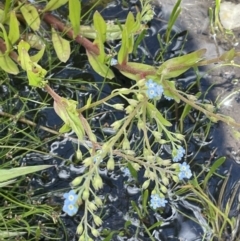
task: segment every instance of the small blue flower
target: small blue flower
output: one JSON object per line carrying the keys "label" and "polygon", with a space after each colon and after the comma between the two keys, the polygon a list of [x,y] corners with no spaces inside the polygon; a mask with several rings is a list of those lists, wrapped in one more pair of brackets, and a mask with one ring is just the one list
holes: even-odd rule
{"label": "small blue flower", "polygon": [[118,63],[117,59],[113,58],[112,58],[110,62],[110,65],[113,66],[118,64]]}
{"label": "small blue flower", "polygon": [[162,96],[164,90],[163,89],[162,85],[157,85],[156,91],[158,96],[160,96],[158,97]]}
{"label": "small blue flower", "polygon": [[151,79],[149,79],[145,84],[148,89],[155,89],[157,87],[157,83],[156,83]]}
{"label": "small blue flower", "polygon": [[63,208],[64,213],[65,212],[70,216],[72,216],[76,214],[78,210],[78,205],[74,203],[68,202],[70,201],[65,200]]}
{"label": "small blue flower", "polygon": [[149,99],[153,99],[158,96],[157,95],[156,89],[150,88],[151,89],[147,89],[147,95]]}
{"label": "small blue flower", "polygon": [[177,162],[181,160],[185,153],[185,149],[181,146],[177,149],[179,150],[174,150],[173,155],[172,153],[173,157],[173,162]]}
{"label": "small blue flower", "polygon": [[74,192],[76,191],[73,190],[69,191],[70,192],[64,194],[63,196],[65,199],[63,209],[64,213],[65,212],[70,216],[72,216],[76,214],[78,210],[77,199],[78,201],[78,195]]}
{"label": "small blue flower", "polygon": [[161,207],[165,207],[167,202],[165,199],[165,198],[160,197],[158,194],[153,194],[151,195],[150,206],[154,209],[156,209]]}
{"label": "small blue flower", "polygon": [[145,85],[147,88],[147,92],[146,92],[149,99],[160,98],[162,95],[164,90],[163,89],[162,85],[158,84],[151,79],[149,79],[145,84]]}
{"label": "small blue flower", "polygon": [[181,163],[183,164],[179,164],[180,166],[180,171],[178,175],[179,179],[179,180],[183,180],[185,178],[190,179],[192,175],[192,173],[190,169],[190,166],[185,162]]}
{"label": "small blue flower", "polygon": [[71,203],[76,203],[78,199],[78,195],[76,194],[74,190],[73,190],[69,191],[69,192],[64,194],[63,196],[65,199],[65,201],[67,201]]}

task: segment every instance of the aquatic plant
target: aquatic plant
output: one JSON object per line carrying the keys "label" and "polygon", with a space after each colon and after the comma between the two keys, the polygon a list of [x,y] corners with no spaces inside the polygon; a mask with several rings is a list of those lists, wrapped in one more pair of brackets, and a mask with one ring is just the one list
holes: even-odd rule
{"label": "aquatic plant", "polygon": [[[73,180],[70,184],[71,190],[63,195],[65,199],[62,210],[70,216],[76,215],[81,207],[84,211],[76,231],[79,236],[79,240],[92,240],[100,235],[102,231],[98,228],[103,222],[103,216],[99,210],[103,207],[104,200],[99,194],[99,190],[103,188],[104,182],[98,170],[104,161],[108,170],[115,170],[116,166],[121,165],[124,176],[137,179],[137,174],[142,170],[144,179],[140,185],[143,193],[143,212],[133,205],[138,214],[143,218],[151,208],[157,212],[170,203],[169,198],[171,186],[184,182],[194,176],[189,165],[185,161],[181,164],[182,159],[186,159],[187,147],[184,134],[181,127],[172,128],[173,124],[159,106],[166,100],[177,105],[183,105],[184,110],[180,122],[189,114],[191,109],[195,109],[201,112],[213,122],[223,121],[234,126],[240,126],[232,119],[216,113],[213,105],[199,102],[196,96],[178,90],[175,78],[191,68],[209,64],[217,59],[203,60],[204,50],[200,50],[170,59],[156,66],[133,62],[129,62],[129,55],[133,53],[135,48],[135,38],[143,33],[146,28],[146,23],[153,18],[154,12],[149,0],[140,0],[141,8],[135,15],[130,11],[124,24],[105,21],[99,12],[95,11],[93,15],[93,26],[80,25],[84,15],[81,11],[81,2],[77,0],[61,1],[50,0],[45,6],[34,3],[19,2],[15,4],[7,0],[1,13],[0,65],[4,73],[15,75],[25,74],[24,80],[33,90],[40,91],[44,90],[53,101],[53,108],[57,115],[61,118],[63,125],[58,131],[40,125],[40,129],[51,133],[59,137],[71,131],[76,134],[72,138],[78,142],[77,159],[84,165],[84,172]],[[52,80],[47,70],[42,63],[48,48],[54,50],[59,61],[65,63],[69,60],[72,51],[71,40],[84,47],[89,62],[94,71],[106,80],[113,80],[115,76],[113,67],[131,81],[129,88],[115,88],[110,95],[94,101],[91,95],[80,108],[78,100],[61,96],[51,85]],[[102,141],[98,139],[90,120],[93,115],[95,109],[103,104],[114,110],[123,112],[124,116],[109,124],[113,134]],[[25,31],[21,32],[20,23],[24,19],[35,39],[45,40],[44,32],[41,32],[41,21],[51,26],[51,32],[45,30],[50,36],[48,45],[42,44],[38,51],[31,51],[35,46],[29,38],[21,38]],[[137,125],[137,131],[143,136],[141,146],[136,149],[129,140],[129,133],[133,124]],[[169,43],[171,39],[171,30],[180,12],[180,1],[178,1],[168,25],[164,42]],[[69,12],[69,24],[65,24],[51,12],[67,4]],[[21,122],[35,128],[37,124],[23,117],[23,113],[13,114],[3,110],[0,116],[15,118],[17,122]],[[217,61],[231,61],[238,53],[232,50],[219,57]],[[113,48],[106,50],[105,44],[115,40],[121,41],[121,46],[118,51]],[[112,104],[111,100],[115,97],[120,97],[126,102]],[[168,156],[164,156],[160,153],[163,146],[168,150]],[[79,147],[84,147],[87,151],[83,154]],[[86,114],[85,110],[91,110],[90,114]],[[116,159],[121,159],[120,165]]]}

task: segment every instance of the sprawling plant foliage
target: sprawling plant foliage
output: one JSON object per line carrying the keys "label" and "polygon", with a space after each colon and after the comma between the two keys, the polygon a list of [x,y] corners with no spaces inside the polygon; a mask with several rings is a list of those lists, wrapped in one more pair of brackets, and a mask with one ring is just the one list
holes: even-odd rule
{"label": "sprawling plant foliage", "polygon": [[[77,135],[78,146],[84,146],[88,151],[88,156],[84,156],[79,148],[76,153],[78,158],[85,166],[85,172],[72,181],[70,191],[64,194],[65,202],[62,210],[72,217],[78,212],[79,207],[84,207],[84,213],[76,231],[79,236],[79,240],[91,240],[99,235],[98,227],[102,225],[102,220],[97,210],[103,205],[103,200],[98,196],[98,192],[103,186],[103,181],[99,172],[99,165],[106,159],[107,170],[114,170],[117,159],[121,159],[128,175],[135,175],[138,171],[143,170],[144,181],[141,186],[144,191],[143,200],[146,206],[156,211],[165,207],[169,193],[169,185],[173,183],[179,183],[189,179],[193,176],[190,167],[185,161],[181,162],[187,151],[187,146],[181,124],[192,108],[202,111],[212,122],[223,121],[234,126],[240,126],[233,119],[215,113],[214,105],[199,102],[197,96],[184,93],[176,88],[175,78],[191,68],[218,61],[232,61],[237,54],[233,49],[214,60],[204,60],[204,49],[168,60],[158,66],[152,66],[141,63],[129,62],[129,55],[134,52],[137,37],[141,37],[147,22],[153,18],[154,13],[149,0],[141,0],[141,10],[135,15],[130,11],[124,24],[106,21],[97,10],[93,15],[93,26],[81,25],[83,14],[81,10],[81,0],[51,0],[44,3],[8,0],[0,11],[0,26],[1,30],[0,47],[0,66],[3,71],[12,75],[26,74],[29,86],[45,90],[53,100],[53,108],[64,124],[58,131],[61,134],[72,131]],[[93,103],[90,95],[85,106],[78,108],[78,100],[62,97],[51,88],[51,80],[48,75],[48,69],[44,69],[39,63],[49,47],[53,47],[59,60],[64,63],[70,58],[73,40],[85,48],[88,60],[93,69],[102,77],[110,80],[115,77],[113,67],[132,81],[131,88],[116,88],[110,95]],[[124,112],[124,117],[110,124],[113,135],[100,143],[84,113],[86,110],[98,107],[103,104],[108,105],[113,109]],[[158,104],[163,98],[177,104],[184,103],[184,109],[180,121],[180,126],[171,130],[172,122],[158,109]],[[129,141],[128,132],[134,122],[138,130],[144,137],[140,148],[136,150]],[[169,43],[171,29],[180,11],[180,1],[178,1],[171,16],[166,33],[165,42]],[[54,11],[68,4],[69,22],[64,23],[54,15]],[[106,49],[105,44],[113,40],[121,40],[121,46],[118,52],[112,49]],[[51,34],[47,37],[47,46],[43,40],[42,22],[48,24]],[[169,158],[162,158],[159,152],[161,145],[168,145]],[[110,100],[118,95],[126,100],[126,104],[110,104]],[[23,31],[21,27],[22,22],[27,26]],[[89,222],[90,215],[94,222]],[[36,43],[40,41],[40,48]],[[3,111],[0,115],[7,115]],[[37,48],[39,51],[30,51]],[[28,123],[25,119],[20,120]],[[151,184],[151,190],[148,189]]]}

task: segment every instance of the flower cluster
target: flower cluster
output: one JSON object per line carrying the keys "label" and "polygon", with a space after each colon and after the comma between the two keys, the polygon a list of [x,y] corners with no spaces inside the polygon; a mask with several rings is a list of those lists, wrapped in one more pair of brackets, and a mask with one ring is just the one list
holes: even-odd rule
{"label": "flower cluster", "polygon": [[63,196],[65,199],[63,209],[64,213],[65,212],[70,216],[72,216],[76,214],[78,210],[78,203],[77,205],[78,195],[74,192],[76,191],[73,190],[69,191],[70,192],[64,194]]}
{"label": "flower cluster", "polygon": [[165,206],[167,202],[165,199],[165,198],[160,197],[158,194],[153,194],[151,195],[150,206],[154,209],[156,209],[161,207],[165,207]]}
{"label": "flower cluster", "polygon": [[181,160],[185,153],[185,150],[181,145],[178,149],[178,150],[175,149],[172,154],[173,158],[173,162],[177,162]]}
{"label": "flower cluster", "polygon": [[149,79],[145,84],[145,85],[147,88],[147,95],[149,99],[160,98],[162,95],[164,90],[163,89],[162,85],[160,85],[155,82],[151,79]]}
{"label": "flower cluster", "polygon": [[183,164],[179,164],[180,166],[180,171],[178,175],[179,179],[179,180],[183,180],[185,178],[190,179],[192,175],[192,173],[190,169],[190,166],[185,162],[181,163]]}

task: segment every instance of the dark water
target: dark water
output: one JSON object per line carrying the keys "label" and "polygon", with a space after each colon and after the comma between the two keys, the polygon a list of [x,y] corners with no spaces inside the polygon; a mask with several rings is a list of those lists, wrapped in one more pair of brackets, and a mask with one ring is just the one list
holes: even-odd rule
{"label": "dark water", "polygon": [[[37,126],[34,130],[19,121],[14,124],[20,129],[26,128],[26,131],[32,132],[40,139],[40,143],[31,143],[31,140],[20,133],[15,134],[23,147],[29,145],[37,151],[24,152],[19,150],[12,152],[15,159],[23,165],[52,164],[56,166],[31,177],[28,187],[34,190],[34,194],[30,199],[53,205],[60,213],[63,203],[63,193],[68,191],[70,182],[85,171],[85,167],[78,163],[75,153],[78,143],[74,134],[70,133],[62,137],[56,137],[38,127],[41,125],[58,130],[63,123],[53,110],[52,101],[43,90],[34,90],[26,86],[26,80],[10,76],[0,88],[0,95],[3,112],[17,113],[19,109],[27,110],[25,117],[35,122]],[[94,240],[103,240],[112,231],[116,231],[110,240],[151,241],[143,226],[150,227],[158,221],[162,221],[161,225],[151,230],[151,234],[155,240],[185,241],[210,240],[212,233],[210,225],[206,220],[202,206],[188,200],[183,196],[174,194],[175,187],[173,185],[169,187],[167,207],[160,213],[149,210],[149,214],[140,219],[133,208],[132,201],[141,208],[141,185],[144,179],[142,169],[138,174],[137,179],[125,173],[121,164],[122,160],[116,159],[116,166],[113,172],[107,171],[105,159],[101,164],[99,171],[104,182],[104,188],[97,193],[104,201],[104,206],[100,213],[104,213],[102,230],[104,235]],[[133,83],[113,68],[116,76],[112,83],[104,82],[102,77],[94,72],[88,62],[83,49],[79,47],[72,55],[66,66],[60,66],[51,71],[50,85],[61,96],[78,100],[80,107],[84,105],[91,93],[94,102],[109,95],[114,88],[131,86]],[[192,119],[187,117],[184,123],[184,131],[188,146],[188,152],[185,159],[191,164],[192,170],[198,174],[208,164],[213,164],[215,160],[224,155],[225,151],[221,141],[224,137],[220,124],[212,125],[207,136],[204,132],[210,121],[193,109],[191,113]],[[156,34],[163,35],[167,25],[163,20],[164,7],[155,7],[156,16],[149,25],[144,42],[138,47],[136,55],[129,56],[132,61],[142,62],[153,65],[159,65],[163,61],[188,52],[189,46],[194,49],[194,36],[187,32],[184,26],[176,26],[172,34],[174,37],[170,46],[166,48],[163,55],[159,59],[159,41]],[[102,105],[83,114],[91,117],[91,126],[101,143],[115,133],[109,126],[116,120],[123,117],[124,113],[105,105]],[[238,218],[239,214],[238,203],[239,188],[238,177],[239,167],[229,155],[223,166],[217,172],[225,176],[228,172],[229,178],[224,190],[223,197],[220,203],[224,209],[236,187],[237,191],[230,212],[230,216]],[[78,240],[76,233],[76,228],[82,217],[84,211],[81,206],[76,216],[70,217],[65,214],[61,213],[60,218],[65,227],[50,224],[53,230],[47,229],[46,233],[52,238],[56,237],[60,240]],[[117,18],[124,20],[129,10],[135,11],[138,1],[131,1],[121,7],[118,1],[112,1],[102,10],[98,8],[105,18],[111,20]],[[194,95],[200,88],[195,82],[197,78],[196,74],[192,69],[178,77],[177,88]],[[178,114],[173,103],[168,101],[161,101],[158,106],[161,111],[170,110],[168,113],[174,128],[178,123],[178,118],[183,107],[178,105]],[[221,195],[221,188],[225,181],[219,177],[210,178],[208,188],[213,200],[218,200]],[[142,141],[143,134],[133,124],[132,129],[128,130],[131,145],[141,147]],[[39,111],[35,109],[41,106],[36,102],[28,102],[26,106],[21,98],[12,98],[17,90],[20,97],[27,97],[39,102],[45,102],[51,104]],[[170,157],[168,146],[155,146],[156,150],[163,157]],[[203,93],[209,86],[208,79],[201,78],[200,87]],[[8,135],[9,131],[3,121],[1,135],[3,137]],[[225,232],[223,240],[231,240],[231,228]],[[126,103],[122,98],[119,97],[112,99],[112,103]],[[121,43],[116,41],[111,44],[118,50]],[[81,146],[81,150],[86,158],[88,154],[85,147]],[[207,173],[207,171],[199,177],[200,181]],[[207,99],[211,100],[212,95],[208,95]],[[36,219],[31,222],[35,225]],[[49,240],[47,237],[40,240]],[[141,154],[141,148],[137,150]],[[89,223],[94,222],[90,218]],[[7,87],[10,83],[12,88]],[[163,40],[161,45],[165,46]],[[125,224],[129,221],[129,226]]]}

